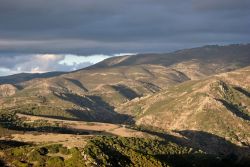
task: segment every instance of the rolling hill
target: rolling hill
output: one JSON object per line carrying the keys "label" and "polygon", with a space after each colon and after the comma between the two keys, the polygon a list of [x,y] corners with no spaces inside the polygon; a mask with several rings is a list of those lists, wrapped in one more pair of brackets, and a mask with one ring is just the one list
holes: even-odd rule
{"label": "rolling hill", "polygon": [[116,112],[116,108],[122,104],[131,100],[155,93],[177,84],[192,80],[197,80],[212,75],[244,67],[250,64],[250,44],[245,45],[211,46],[182,50],[166,54],[146,54],[131,56],[114,57],[87,68],[65,74],[61,73],[53,73],[30,76],[31,77],[16,75],[18,79],[14,76],[6,77],[0,81],[6,83],[1,85],[1,87],[7,89],[2,91],[0,101],[1,106],[0,109],[29,114],[57,117],[58,118],[77,119],[89,121],[95,121],[112,122],[115,120],[119,122],[127,121],[132,121],[131,117]]}
{"label": "rolling hill", "polygon": [[27,81],[38,78],[49,78],[54,76],[58,76],[62,74],[65,74],[65,72],[49,72],[45,73],[23,73],[15,74],[7,76],[1,76],[0,79],[0,84],[16,84]]}
{"label": "rolling hill", "polygon": [[230,152],[231,147],[227,148],[220,145],[217,140],[207,137],[202,137],[202,135],[194,135],[188,131],[198,131],[205,132],[219,136],[239,146],[248,148],[249,152],[250,140],[250,86],[250,67],[246,67],[235,71],[220,74],[208,77],[200,80],[188,81],[164,90],[151,96],[145,97],[138,100],[133,100],[123,105],[119,110],[135,117],[136,124],[148,127],[155,127],[169,132],[173,132],[183,136],[184,137],[189,137],[192,142],[198,145],[204,146],[210,149],[205,151],[211,152],[215,151]]}
{"label": "rolling hill", "polygon": [[0,163],[14,164],[18,166],[31,166],[39,164],[42,166],[55,163],[61,164],[61,166],[76,164],[80,166],[125,166],[132,166],[136,164],[154,166],[243,166],[247,166],[250,162],[250,44],[245,45],[209,46],[182,50],[166,54],[143,54],[110,58],[87,68],[66,73],[20,74],[0,78]]}

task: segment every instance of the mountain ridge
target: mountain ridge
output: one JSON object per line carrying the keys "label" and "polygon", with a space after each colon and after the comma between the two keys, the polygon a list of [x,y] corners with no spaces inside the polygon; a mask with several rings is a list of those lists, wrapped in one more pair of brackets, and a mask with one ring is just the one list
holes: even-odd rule
{"label": "mountain ridge", "polygon": [[[206,164],[211,164],[211,160],[220,164],[249,164],[250,150],[250,54],[250,45],[242,46],[235,45],[223,47],[210,46],[188,50],[178,51],[170,56],[162,55],[158,56],[150,55],[144,59],[140,56],[116,57],[103,62],[111,67],[89,68],[50,77],[40,78],[36,76],[32,79],[20,80],[12,84],[0,84],[0,131],[1,138],[5,139],[0,146],[4,148],[11,142],[33,142],[42,147],[41,142],[58,142],[68,146],[74,145],[81,149],[86,148],[84,155],[86,163],[100,164],[113,163],[109,156],[120,155],[127,155],[122,160],[131,160],[135,162],[160,162],[156,166],[174,159],[175,164],[181,160],[188,163],[192,166],[197,163]],[[19,151],[23,151],[24,147],[19,147],[0,152],[5,155],[9,155],[10,159],[6,157],[2,158],[7,162],[12,162],[17,159],[23,163],[23,157],[14,155]],[[35,153],[39,158],[47,158],[52,154]],[[153,148],[152,143],[159,148],[164,148],[163,152],[158,152],[158,149],[153,151],[148,148]],[[33,154],[33,146],[27,146],[29,156]],[[171,142],[175,143],[175,147],[169,147],[165,144]],[[132,137],[133,138],[111,137],[115,135]],[[175,154],[182,150],[187,150],[184,154]],[[133,150],[127,144],[136,146]],[[28,158],[25,162],[33,163]],[[140,153],[146,150],[146,155]],[[92,137],[103,135],[105,137]],[[163,156],[161,160],[156,157]],[[148,161],[148,157],[154,158]]]}
{"label": "mountain ridge", "polygon": [[[134,60],[130,66],[117,65],[105,68],[96,68],[95,65],[90,68],[80,70],[45,78],[37,78],[13,84],[15,88],[15,93],[7,94],[0,101],[2,109],[6,110],[15,108],[19,111],[44,115],[49,116],[58,116],[63,115],[68,118],[73,118],[82,119],[90,121],[109,121],[116,120],[115,117],[121,114],[116,112],[116,108],[129,101],[159,92],[172,86],[191,80],[199,80],[206,77],[220,73],[229,71],[250,65],[250,44],[246,45],[212,46],[208,46],[173,52],[171,57],[161,53],[159,57],[150,55],[146,56],[141,55],[120,57],[111,58],[98,64],[108,61],[113,60],[120,63],[124,61],[131,62],[128,58]],[[155,60],[150,64],[144,64],[153,58]],[[193,59],[201,57],[207,59]],[[122,61],[116,61],[116,59],[122,59]],[[101,114],[102,111],[107,114]],[[224,63],[220,62],[225,59]]]}
{"label": "mountain ridge", "polygon": [[[241,68],[250,63],[248,57],[250,50],[250,44],[233,44],[227,45],[222,46],[218,45],[207,45],[195,48],[178,50],[173,52],[165,53],[153,53],[129,55],[108,58],[100,62],[85,68],[69,72],[57,72],[57,71],[45,73],[22,73],[6,76],[0,77],[0,84],[16,84],[38,78],[47,78],[54,77],[69,73],[74,73],[80,71],[91,70],[101,68],[115,67],[126,66],[141,65],[145,64],[158,65],[169,67],[182,62],[191,61],[198,61],[201,66],[204,65],[199,59],[204,58],[204,53],[198,53],[206,51],[208,61],[212,61],[215,62],[219,60],[222,66],[221,61],[229,61],[230,66],[232,67],[228,67],[228,70],[232,70],[237,68],[230,63],[237,63],[238,60]],[[235,57],[236,53],[234,54],[230,54],[225,56],[219,55],[222,53],[215,53],[219,50],[224,54],[225,50],[230,53],[231,52],[243,51],[243,56],[237,60]],[[220,59],[221,58],[216,59],[217,56],[223,56],[224,60]],[[214,59],[210,60],[212,56]]]}

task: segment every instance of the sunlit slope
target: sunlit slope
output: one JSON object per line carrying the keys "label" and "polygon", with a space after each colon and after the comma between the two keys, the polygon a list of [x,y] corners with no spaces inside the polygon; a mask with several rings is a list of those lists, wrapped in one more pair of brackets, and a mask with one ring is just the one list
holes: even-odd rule
{"label": "sunlit slope", "polygon": [[189,78],[183,74],[175,70],[169,69],[165,67],[153,65],[143,65],[130,68],[121,67],[119,68],[106,69],[90,70],[84,70],[47,79],[36,79],[22,83],[17,86],[18,90],[8,96],[1,98],[1,108],[5,110],[11,110],[13,109],[18,112],[39,115],[72,118],[76,118],[85,120],[100,121],[112,121],[118,115],[114,110],[115,106],[146,94],[151,94],[160,90],[167,86],[189,80]]}
{"label": "sunlit slope", "polygon": [[125,56],[107,59],[88,68],[96,68],[102,68],[122,66],[131,66],[144,64],[148,64],[161,65],[167,67],[171,67],[179,70],[186,74],[186,70],[196,70],[197,74],[204,75],[210,75],[215,73],[224,72],[228,70],[231,70],[246,66],[250,64],[250,44],[240,45],[235,44],[235,45],[220,46],[216,45],[210,45],[196,48],[180,50],[175,52],[163,54],[139,54],[135,56]]}
{"label": "sunlit slope", "polygon": [[123,105],[120,110],[124,112],[136,116],[136,124],[157,127],[166,130],[176,131],[185,130],[195,130],[207,132],[223,137],[240,145],[250,145],[250,73],[250,66],[236,71],[221,74],[204,79],[195,81],[189,81],[169,88],[154,95],[142,98],[139,100],[133,100]]}

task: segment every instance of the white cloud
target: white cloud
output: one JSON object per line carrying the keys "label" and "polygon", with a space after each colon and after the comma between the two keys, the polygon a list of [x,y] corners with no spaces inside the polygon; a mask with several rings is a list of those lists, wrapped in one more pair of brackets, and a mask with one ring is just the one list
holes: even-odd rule
{"label": "white cloud", "polygon": [[113,55],[114,56],[125,56],[128,55],[126,56],[131,55],[137,55],[137,53],[118,53]]}
{"label": "white cloud", "polygon": [[99,55],[84,56],[70,55],[65,55],[65,58],[58,63],[60,64],[64,64],[70,66],[77,64],[81,64],[82,63],[87,62],[91,64],[94,64],[99,62],[105,59],[111,57],[107,55],[103,55],[101,54]]}
{"label": "white cloud", "polygon": [[1,56],[0,54],[0,76],[7,75],[24,72],[29,73],[40,73],[52,71],[71,71],[76,70],[92,65],[101,61],[107,58],[115,56],[132,55],[137,54],[135,53],[120,53],[111,55],[100,54],[84,56],[83,55],[63,54],[43,54],[21,55],[14,55],[8,57],[6,56]]}
{"label": "white cloud", "polygon": [[41,60],[42,61],[48,61],[46,62],[51,61],[58,61],[56,60],[61,59],[65,57],[66,56],[54,54],[38,54],[40,55],[36,55],[36,58]]}
{"label": "white cloud", "polygon": [[0,76],[8,74],[8,75],[12,74],[11,70],[9,69],[0,67]]}
{"label": "white cloud", "polygon": [[117,56],[131,55],[135,55],[137,53],[117,53],[119,54],[108,55],[102,54],[98,54],[86,56],[73,55],[71,54],[65,55],[65,58],[59,62],[59,64],[63,64],[71,66],[77,64],[86,63],[86,62],[91,64],[95,64],[101,61],[102,61],[107,58]]}

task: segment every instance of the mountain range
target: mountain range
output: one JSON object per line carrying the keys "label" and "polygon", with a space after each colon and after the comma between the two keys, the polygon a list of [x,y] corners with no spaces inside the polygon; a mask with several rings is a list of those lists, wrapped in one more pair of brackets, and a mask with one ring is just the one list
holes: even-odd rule
{"label": "mountain range", "polygon": [[[142,54],[113,57],[86,68],[70,72],[54,72],[42,74],[18,74],[10,76],[0,77],[0,113],[6,113],[20,114],[65,120],[122,124],[150,134],[164,134],[175,142],[183,143],[190,147],[200,149],[210,154],[225,154],[232,153],[243,156],[250,157],[250,44],[235,44],[226,46],[210,45],[196,48],[180,50],[175,52],[163,54]],[[222,139],[228,142],[221,142],[218,138]]]}

